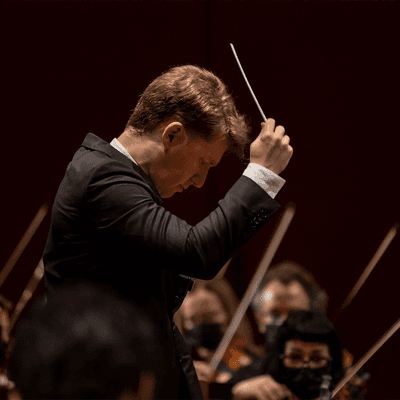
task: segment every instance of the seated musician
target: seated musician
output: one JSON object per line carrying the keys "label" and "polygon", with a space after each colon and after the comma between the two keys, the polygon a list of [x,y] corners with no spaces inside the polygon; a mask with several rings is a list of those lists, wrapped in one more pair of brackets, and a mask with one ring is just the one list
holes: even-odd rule
{"label": "seated musician", "polygon": [[[244,368],[239,372],[243,379],[232,388],[233,400],[257,399],[264,400],[276,400],[287,399],[291,400],[304,399],[318,399],[324,375],[331,387],[337,384],[343,376],[341,339],[334,326],[324,313],[317,311],[294,310],[289,312],[288,316],[278,329],[274,348],[269,349],[270,355],[259,365],[260,375],[255,377],[250,377],[252,373]],[[342,399],[350,398],[348,392],[342,391]]]}
{"label": "seated musician", "polygon": [[[319,285],[311,273],[298,264],[292,261],[284,261],[269,269],[263,279],[251,304],[259,331],[265,337],[266,359],[274,354],[268,350],[275,348],[276,332],[292,310],[309,310],[326,312],[328,303],[328,297],[325,291]],[[361,371],[351,379],[349,389],[353,399],[362,399],[366,390],[365,377],[369,376]],[[244,372],[236,373],[229,382],[229,387],[242,380],[246,376],[253,378],[263,374],[259,366],[263,363],[258,360]],[[343,366],[346,370],[351,366],[352,358],[351,354],[344,350]],[[274,381],[271,376],[270,383],[274,387]]]}
{"label": "seated musician", "polygon": [[[191,292],[189,292],[176,315],[181,321],[181,327],[185,340],[192,349],[195,369],[200,380],[208,380],[209,364],[233,316],[239,305],[239,300],[229,282],[224,278],[216,278],[210,281],[196,280]],[[254,343],[252,327],[246,315],[242,321],[229,347],[218,368],[219,372],[215,379],[222,383],[230,379],[233,372],[242,366],[249,365],[255,355],[261,356],[264,352],[263,348]]]}
{"label": "seated musician", "polygon": [[259,331],[265,337],[267,346],[273,339],[273,333],[277,326],[281,324],[291,310],[319,310],[325,312],[327,311],[328,297],[326,291],[321,288],[311,273],[294,261],[285,261],[269,268],[262,281],[251,304],[251,307],[256,320]]}

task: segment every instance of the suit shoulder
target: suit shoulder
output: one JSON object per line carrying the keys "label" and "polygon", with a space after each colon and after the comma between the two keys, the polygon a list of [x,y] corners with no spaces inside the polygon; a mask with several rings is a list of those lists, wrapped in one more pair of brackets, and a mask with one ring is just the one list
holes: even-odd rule
{"label": "suit shoulder", "polygon": [[80,181],[84,180],[101,179],[104,177],[117,174],[122,175],[139,180],[145,180],[142,176],[130,163],[121,161],[121,160],[113,158],[106,154],[100,151],[96,151],[80,148],[75,154],[72,160],[69,164],[66,171],[66,175]]}

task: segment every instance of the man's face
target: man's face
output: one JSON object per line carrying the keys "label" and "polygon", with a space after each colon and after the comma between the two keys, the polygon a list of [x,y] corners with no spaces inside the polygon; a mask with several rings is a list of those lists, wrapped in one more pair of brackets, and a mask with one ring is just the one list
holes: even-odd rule
{"label": "man's face", "polygon": [[282,322],[287,318],[288,313],[292,310],[310,310],[310,300],[306,291],[299,281],[292,281],[287,285],[277,280],[273,280],[268,283],[261,294],[261,310],[259,310],[255,313],[259,330],[262,334],[265,330],[265,326],[271,323],[274,317],[280,317]]}
{"label": "man's face", "polygon": [[156,186],[159,193],[162,198],[166,198],[170,197],[177,192],[182,192],[192,185],[199,188],[203,186],[210,167],[215,166],[218,164],[227,148],[226,139],[226,134],[222,137],[218,137],[211,142],[207,142],[201,139],[189,136],[183,143],[176,146],[172,146],[162,159],[157,165],[157,169],[152,173],[152,179]]}

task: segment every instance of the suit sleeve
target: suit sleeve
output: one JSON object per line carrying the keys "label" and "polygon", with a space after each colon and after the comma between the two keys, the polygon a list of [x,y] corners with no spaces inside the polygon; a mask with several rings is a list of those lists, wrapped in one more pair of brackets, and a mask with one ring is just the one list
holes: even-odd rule
{"label": "suit sleeve", "polygon": [[122,244],[146,255],[150,259],[164,259],[164,267],[180,274],[202,279],[212,279],[229,259],[235,250],[249,240],[280,208],[279,204],[254,182],[246,176],[241,176],[211,214],[195,226],[191,226],[181,219],[170,213],[157,203],[150,187],[139,174],[134,176],[131,170],[116,161],[99,165],[92,173],[86,188],[85,202],[89,219],[99,233],[113,242]]}

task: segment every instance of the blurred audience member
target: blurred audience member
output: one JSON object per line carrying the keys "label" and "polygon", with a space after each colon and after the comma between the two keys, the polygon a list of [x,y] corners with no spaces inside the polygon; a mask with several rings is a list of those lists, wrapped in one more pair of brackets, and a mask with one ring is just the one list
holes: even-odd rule
{"label": "blurred audience member", "polygon": [[150,318],[130,302],[111,294],[100,286],[81,284],[60,292],[51,304],[44,306],[34,305],[26,317],[17,324],[15,343],[10,360],[9,375],[24,399],[152,399],[157,387],[157,366],[160,360],[159,341],[159,333]]}

